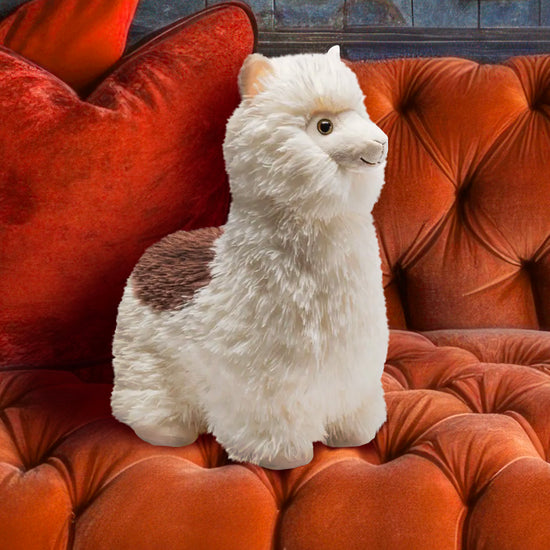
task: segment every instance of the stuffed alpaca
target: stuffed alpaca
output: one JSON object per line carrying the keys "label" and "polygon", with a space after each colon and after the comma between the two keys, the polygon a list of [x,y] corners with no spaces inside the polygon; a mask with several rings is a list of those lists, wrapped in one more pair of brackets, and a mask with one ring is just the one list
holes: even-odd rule
{"label": "stuffed alpaca", "polygon": [[194,442],[200,432],[211,432],[233,460],[249,461],[271,469],[286,469],[306,464],[312,459],[315,440],[334,447],[363,445],[371,440],[387,417],[381,377],[389,341],[378,244],[371,212],[383,185],[388,137],[368,118],[361,89],[353,72],[341,61],[337,45],[326,54],[307,54],[268,59],[256,53],[248,56],[238,77],[242,100],[227,124],[224,153],[232,197],[227,223],[223,227],[175,232],[149,248],[139,261],[127,283],[119,309],[114,344],[115,382],[111,400],[114,416],[131,427],[144,440],[157,445],[183,446]]}

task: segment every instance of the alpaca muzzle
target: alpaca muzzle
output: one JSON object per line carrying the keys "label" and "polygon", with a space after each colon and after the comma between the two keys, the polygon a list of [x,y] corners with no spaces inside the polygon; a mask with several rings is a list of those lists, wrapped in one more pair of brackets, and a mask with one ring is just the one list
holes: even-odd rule
{"label": "alpaca muzzle", "polygon": [[387,141],[383,141],[376,139],[369,141],[366,146],[359,159],[366,164],[372,166],[376,166],[380,164],[385,161],[387,154]]}

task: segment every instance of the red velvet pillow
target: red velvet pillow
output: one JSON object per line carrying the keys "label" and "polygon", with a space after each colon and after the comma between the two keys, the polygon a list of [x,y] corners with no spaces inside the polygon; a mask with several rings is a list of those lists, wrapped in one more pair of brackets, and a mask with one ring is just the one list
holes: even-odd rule
{"label": "red velvet pillow", "polygon": [[230,199],[221,148],[227,119],[238,103],[237,75],[244,58],[254,50],[255,30],[251,12],[238,3],[217,5],[184,20],[133,53],[83,102],[68,85],[10,51],[0,48],[0,159],[0,365],[42,365],[109,358],[117,308],[126,278],[145,248],[171,231],[224,224]]}
{"label": "red velvet pillow", "polygon": [[113,65],[121,56],[124,50],[128,31],[139,0],[33,0],[20,7],[17,11],[0,23],[0,43],[45,68],[79,91],[84,89]]}

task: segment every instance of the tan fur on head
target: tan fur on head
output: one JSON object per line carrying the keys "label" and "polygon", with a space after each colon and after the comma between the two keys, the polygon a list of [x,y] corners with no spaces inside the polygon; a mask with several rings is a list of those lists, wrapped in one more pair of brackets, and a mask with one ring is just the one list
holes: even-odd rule
{"label": "tan fur on head", "polygon": [[265,77],[269,75],[273,74],[273,68],[269,60],[261,54],[251,54],[246,58],[239,74],[239,87],[242,99],[253,97],[265,89]]}

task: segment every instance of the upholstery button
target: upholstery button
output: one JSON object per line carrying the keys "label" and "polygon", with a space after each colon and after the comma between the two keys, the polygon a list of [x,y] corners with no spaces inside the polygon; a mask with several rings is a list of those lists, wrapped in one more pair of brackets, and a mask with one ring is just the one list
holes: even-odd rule
{"label": "upholstery button", "polygon": [[401,100],[396,107],[396,110],[399,114],[404,115],[414,109],[414,99],[407,95],[402,98],[402,102]]}
{"label": "upholstery button", "polygon": [[471,187],[472,186],[471,181],[466,180],[461,183],[457,182],[456,187],[456,201],[463,202],[468,199]]}
{"label": "upholstery button", "polygon": [[415,109],[417,102],[417,97],[418,91],[412,82],[408,82],[405,86],[401,94],[397,99],[395,108],[397,112],[403,115],[410,111]]}
{"label": "upholstery button", "polygon": [[466,215],[466,204],[469,203],[471,187],[472,186],[470,181],[465,181],[461,184],[457,183],[456,188],[456,211],[458,216],[460,220],[464,220]]}
{"label": "upholstery button", "polygon": [[522,269],[526,270],[528,273],[532,272],[536,265],[536,261],[533,259],[520,259],[522,258],[518,259],[518,264],[520,264]]}
{"label": "upholstery button", "polygon": [[544,90],[540,90],[534,93],[532,98],[527,98],[528,103],[530,110],[535,111],[539,111],[543,110],[544,104]]}

